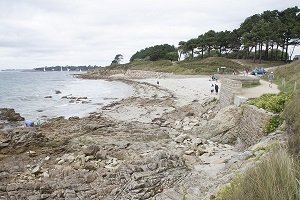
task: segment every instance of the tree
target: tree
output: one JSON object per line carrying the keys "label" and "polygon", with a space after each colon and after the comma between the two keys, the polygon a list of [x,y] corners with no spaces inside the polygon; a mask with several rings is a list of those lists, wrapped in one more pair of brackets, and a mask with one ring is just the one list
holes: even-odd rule
{"label": "tree", "polygon": [[178,60],[178,54],[177,49],[173,46],[166,44],[162,45],[158,45],[151,47],[146,48],[139,51],[134,54],[130,59],[131,62],[135,60],[136,59],[147,59],[152,61],[163,60]]}
{"label": "tree", "polygon": [[216,43],[216,32],[212,30],[209,31],[204,34],[204,43],[206,44],[208,53],[208,56],[210,56],[210,51],[211,53],[212,48]]}
{"label": "tree", "polygon": [[[287,61],[288,59],[288,49],[289,45],[294,44],[293,42],[297,39],[299,39],[300,33],[299,27],[300,13],[299,15],[300,10],[297,6],[296,7],[288,8],[283,11],[279,13],[279,18],[282,23],[284,30],[282,37],[284,42],[283,44],[285,48],[285,56],[284,60]],[[283,50],[284,52],[284,47]]]}
{"label": "tree", "polygon": [[112,62],[112,64],[120,64],[123,59],[123,55],[121,54],[117,54]]}

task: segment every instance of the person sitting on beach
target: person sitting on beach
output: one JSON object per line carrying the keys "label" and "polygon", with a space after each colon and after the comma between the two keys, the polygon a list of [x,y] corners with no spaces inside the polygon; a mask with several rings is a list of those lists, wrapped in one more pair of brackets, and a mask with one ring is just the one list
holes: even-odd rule
{"label": "person sitting on beach", "polygon": [[25,126],[28,127],[34,127],[34,122],[30,120],[25,120]]}

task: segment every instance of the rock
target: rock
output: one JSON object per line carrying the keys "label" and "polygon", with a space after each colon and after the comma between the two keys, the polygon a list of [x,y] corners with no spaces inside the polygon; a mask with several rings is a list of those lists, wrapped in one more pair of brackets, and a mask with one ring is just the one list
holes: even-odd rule
{"label": "rock", "polygon": [[208,153],[208,152],[201,148],[199,148],[196,152],[196,156],[201,156],[206,153]]}
{"label": "rock", "polygon": [[55,90],[55,94],[60,94],[63,93],[59,90]]}
{"label": "rock", "polygon": [[104,160],[107,158],[107,151],[105,150],[101,150],[97,152],[95,156],[97,160],[98,159],[99,161],[99,159]]}
{"label": "rock", "polygon": [[90,145],[92,146],[89,146],[83,149],[83,153],[88,156],[95,155],[99,150],[100,149],[99,146],[94,145]]}
{"label": "rock", "polygon": [[184,140],[188,138],[189,137],[185,134],[183,134],[178,136],[173,140],[178,143],[182,143]]}
{"label": "rock", "polygon": [[41,173],[41,167],[42,166],[38,165],[32,169],[31,173],[36,175],[40,173]]}
{"label": "rock", "polygon": [[16,113],[14,109],[6,108],[0,108],[0,120],[14,121],[14,122],[19,121],[23,121],[26,120],[22,117],[21,117],[19,113]]}
{"label": "rock", "polygon": [[44,178],[49,178],[50,176],[48,172],[43,172],[42,175]]}
{"label": "rock", "polygon": [[49,161],[50,160],[50,156],[48,156],[44,158],[45,161]]}
{"label": "rock", "polygon": [[29,157],[33,157],[37,156],[37,153],[34,151],[28,151],[28,153]]}
{"label": "rock", "polygon": [[46,96],[43,98],[52,98],[52,96],[48,95],[50,96]]}
{"label": "rock", "polygon": [[194,150],[188,150],[184,152],[186,155],[190,155],[194,153]]}
{"label": "rock", "polygon": [[94,173],[88,173],[85,177],[85,182],[88,183],[92,183],[97,177],[98,176]]}
{"label": "rock", "polygon": [[76,158],[72,155],[70,155],[66,157],[66,161],[70,163],[72,163],[75,159]]}
{"label": "rock", "polygon": [[60,165],[61,165],[66,161],[64,159],[60,159],[57,164]]}
{"label": "rock", "polygon": [[9,143],[0,143],[0,151],[3,147],[4,148],[9,146]]}
{"label": "rock", "polygon": [[75,191],[70,189],[66,189],[64,195],[66,200],[67,199],[76,199],[76,192]]}
{"label": "rock", "polygon": [[85,163],[84,168],[84,169],[92,171],[98,170],[96,169],[98,168],[95,163]]}
{"label": "rock", "polygon": [[73,117],[69,117],[70,122],[71,121],[75,121],[81,119],[77,116],[71,116]]}

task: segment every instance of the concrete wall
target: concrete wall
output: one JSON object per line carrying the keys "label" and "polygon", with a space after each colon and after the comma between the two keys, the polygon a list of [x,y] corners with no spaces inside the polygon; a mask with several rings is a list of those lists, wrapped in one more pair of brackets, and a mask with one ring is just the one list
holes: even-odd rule
{"label": "concrete wall", "polygon": [[219,100],[220,104],[220,108],[223,108],[227,106],[235,104],[234,103],[234,99],[235,95],[239,93],[241,91],[242,87],[242,82],[240,81],[234,80],[227,78],[221,78],[221,87]]}
{"label": "concrete wall", "polygon": [[[270,118],[273,114],[263,110],[251,105],[245,104],[241,106],[242,112],[242,116],[237,126],[237,135],[238,139],[241,143],[241,146],[246,147],[250,146],[256,143],[264,136],[263,129],[266,123]],[[226,77],[221,77],[221,81],[222,87],[221,87],[219,100],[220,104],[220,109],[221,109],[230,105],[235,105],[239,106],[243,103],[247,101],[247,98],[238,95],[242,88],[242,83],[252,81],[250,77],[229,77],[231,76]],[[255,78],[253,81],[257,81]]]}
{"label": "concrete wall", "polygon": [[260,109],[254,106],[245,104],[245,105],[241,106],[242,112],[242,116],[239,123],[238,128],[238,134],[237,136],[242,143],[243,146],[250,146],[258,142],[265,134],[263,133],[263,129],[266,123],[270,118],[272,115],[272,113],[270,113],[262,109]]}

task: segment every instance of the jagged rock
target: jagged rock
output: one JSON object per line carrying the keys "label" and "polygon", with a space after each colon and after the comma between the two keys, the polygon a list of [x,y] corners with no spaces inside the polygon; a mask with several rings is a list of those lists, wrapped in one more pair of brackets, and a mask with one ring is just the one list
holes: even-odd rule
{"label": "jagged rock", "polygon": [[0,120],[15,121],[22,121],[26,120],[22,117],[21,117],[19,113],[16,113],[14,109],[6,108],[0,108]]}

